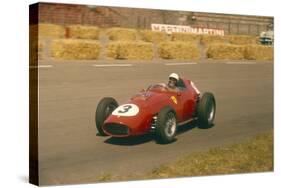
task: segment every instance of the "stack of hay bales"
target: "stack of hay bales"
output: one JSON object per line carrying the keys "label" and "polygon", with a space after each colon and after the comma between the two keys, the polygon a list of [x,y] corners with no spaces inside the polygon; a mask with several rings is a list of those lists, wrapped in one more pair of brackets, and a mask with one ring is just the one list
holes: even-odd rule
{"label": "stack of hay bales", "polygon": [[38,38],[39,32],[39,26],[37,25],[29,25],[29,35],[30,39],[33,38],[31,39]]}
{"label": "stack of hay bales", "polygon": [[200,41],[201,37],[202,36],[197,34],[183,33],[172,33],[172,36],[171,34],[172,41],[178,41],[187,42],[191,42],[198,43]]}
{"label": "stack of hay bales", "polygon": [[45,59],[43,58],[43,54],[44,42],[42,40],[38,39],[35,38],[37,37],[33,38],[32,39],[34,40],[30,40],[29,47],[29,53],[30,63],[31,65],[35,65],[39,62],[37,61],[40,60]]}
{"label": "stack of hay bales", "polygon": [[99,29],[98,27],[90,26],[74,25],[70,25],[66,27],[66,37],[69,38],[84,39],[88,39],[97,40],[99,37]]}
{"label": "stack of hay bales", "polygon": [[29,46],[30,44],[30,60],[31,64],[37,64],[38,60],[42,60],[42,59],[46,58],[43,52],[47,49],[46,40],[52,39],[63,38],[65,35],[65,29],[63,26],[54,24],[40,23],[41,24],[31,25],[29,27],[30,41]]}
{"label": "stack of hay bales", "polygon": [[273,47],[269,46],[257,45],[247,45],[245,51],[245,58],[249,60],[273,60],[274,52],[274,51]]}
{"label": "stack of hay bales", "polygon": [[140,33],[142,40],[146,41],[147,42],[151,42],[155,43],[164,42],[168,40],[168,37],[166,33],[158,31],[145,30],[141,30],[143,31],[140,31]]}
{"label": "stack of hay bales", "polygon": [[137,32],[135,29],[131,29],[117,28],[112,28],[107,30],[107,34],[110,40],[117,41],[134,41],[136,40]]}
{"label": "stack of hay bales", "polygon": [[45,43],[41,40],[39,38],[38,43],[38,59],[40,60],[44,59],[44,55],[43,50],[45,46]]}
{"label": "stack of hay bales", "polygon": [[254,44],[261,44],[260,41],[260,37],[258,36],[255,37],[256,43]]}
{"label": "stack of hay bales", "polygon": [[112,42],[108,44],[107,49],[107,56],[116,59],[121,59],[140,60],[149,60],[153,58],[153,52],[152,43],[145,42],[127,41],[115,41],[117,42]]}
{"label": "stack of hay bales", "polygon": [[159,54],[160,57],[166,59],[185,59],[192,60],[197,59],[200,57],[200,53],[199,49],[197,45],[193,43],[181,42],[162,42],[164,43],[160,43],[158,50]]}
{"label": "stack of hay bales", "polygon": [[244,59],[244,56],[245,46],[241,45],[223,44],[217,43],[213,44],[208,45],[207,52],[206,50],[207,56],[208,58],[219,59],[224,59],[237,60]]}
{"label": "stack of hay bales", "polygon": [[40,37],[45,38],[63,38],[65,35],[65,28],[63,26],[52,24],[48,24],[42,23],[40,24],[31,26],[32,29],[34,30],[38,29],[38,33]]}
{"label": "stack of hay bales", "polygon": [[100,43],[96,41],[91,40],[73,39],[57,39],[52,42],[51,49],[51,51],[52,57],[60,59],[69,60],[79,60],[96,59],[99,57],[100,49]]}
{"label": "stack of hay bales", "polygon": [[202,35],[201,38],[200,42],[202,43],[200,44],[207,45],[208,45],[216,43],[226,43],[227,41],[226,37],[214,35]]}
{"label": "stack of hay bales", "polygon": [[256,44],[256,36],[242,35],[230,35],[226,36],[226,37],[229,42],[229,43],[234,44],[241,45]]}
{"label": "stack of hay bales", "polygon": [[29,28],[29,61],[30,65],[35,65],[37,63],[38,59],[38,54],[39,46],[38,41],[39,43],[38,34],[38,25],[30,25]]}

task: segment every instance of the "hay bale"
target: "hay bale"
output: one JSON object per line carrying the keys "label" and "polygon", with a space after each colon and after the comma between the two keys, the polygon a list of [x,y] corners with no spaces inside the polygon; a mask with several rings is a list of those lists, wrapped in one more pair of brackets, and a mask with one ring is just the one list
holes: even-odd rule
{"label": "hay bale", "polygon": [[164,42],[168,40],[168,37],[166,33],[158,31],[145,30],[141,30],[143,31],[140,31],[140,33],[142,40],[146,41],[147,42],[151,42],[155,43]]}
{"label": "hay bale", "polygon": [[38,25],[29,25],[29,35],[30,41],[32,39],[33,41],[36,37],[38,40],[38,37],[39,33],[38,35],[39,29]]}
{"label": "hay bale", "polygon": [[160,44],[158,48],[159,55],[161,58],[168,59],[187,59],[192,60],[197,59],[200,57],[200,53],[199,49],[197,45],[193,43],[181,42],[164,42]]}
{"label": "hay bale", "polygon": [[38,56],[38,45],[39,47],[38,40],[38,25],[29,25],[29,64],[32,65],[36,65],[38,61],[39,57]]}
{"label": "hay bale", "polygon": [[219,59],[224,59],[237,60],[244,59],[245,46],[241,45],[223,44],[215,43],[217,44],[210,44],[207,49],[206,54],[208,58]]}
{"label": "hay bale", "polygon": [[242,35],[230,35],[226,36],[226,37],[229,42],[229,43],[234,44],[241,45],[256,44],[256,36]]}
{"label": "hay bale", "polygon": [[38,59],[40,60],[44,59],[44,55],[43,50],[46,46],[44,42],[43,41],[39,39],[38,42],[38,50],[37,48],[38,52]]}
{"label": "hay bale", "polygon": [[29,60],[31,65],[36,65],[38,61],[39,60],[40,60],[44,59],[43,48],[45,48],[45,43],[40,39],[35,38],[31,38],[29,44],[29,58],[30,58]]}
{"label": "hay bale", "polygon": [[254,38],[256,39],[256,43],[254,44],[262,44],[260,42],[260,38],[261,37],[257,36]]}
{"label": "hay bale", "polygon": [[99,37],[99,29],[98,27],[90,26],[74,25],[70,25],[66,27],[66,34],[67,38],[87,39],[97,40]]}
{"label": "hay bale", "polygon": [[79,39],[57,39],[52,42],[51,49],[51,53],[52,57],[60,59],[71,60],[96,59],[99,57],[100,49],[100,43],[96,41],[91,40]]}
{"label": "hay bale", "polygon": [[222,36],[212,35],[202,35],[201,38],[200,42],[202,43],[200,44],[207,45],[217,43],[223,43],[227,42],[227,38]]}
{"label": "hay bale", "polygon": [[200,41],[201,37],[201,35],[196,34],[184,33],[180,33],[176,32],[178,33],[172,33],[171,38],[172,36],[172,41],[176,41],[189,42],[194,42],[196,43]]}
{"label": "hay bale", "polygon": [[152,43],[142,42],[121,41],[120,41],[116,42],[112,42],[107,45],[107,56],[116,59],[124,59],[143,60],[149,60],[153,58],[153,52]]}
{"label": "hay bale", "polygon": [[33,36],[38,34],[40,38],[63,38],[65,35],[65,29],[64,27],[59,25],[51,24],[39,23],[41,24],[35,25],[31,25],[30,28],[31,35],[33,35]]}
{"label": "hay bale", "polygon": [[135,41],[136,39],[137,31],[134,29],[117,28],[110,28],[112,29],[108,29],[106,33],[110,40],[117,41]]}
{"label": "hay bale", "polygon": [[274,52],[274,48],[270,46],[258,45],[247,45],[245,51],[245,58],[249,60],[273,60]]}

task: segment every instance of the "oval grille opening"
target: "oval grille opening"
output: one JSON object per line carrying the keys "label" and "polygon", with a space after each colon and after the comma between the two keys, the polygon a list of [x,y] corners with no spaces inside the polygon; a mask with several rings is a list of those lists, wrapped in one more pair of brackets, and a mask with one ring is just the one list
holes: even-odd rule
{"label": "oval grille opening", "polygon": [[108,123],[104,125],[103,128],[105,131],[112,135],[119,135],[117,136],[121,135],[119,136],[124,135],[128,135],[129,133],[129,128],[125,125],[114,123]]}

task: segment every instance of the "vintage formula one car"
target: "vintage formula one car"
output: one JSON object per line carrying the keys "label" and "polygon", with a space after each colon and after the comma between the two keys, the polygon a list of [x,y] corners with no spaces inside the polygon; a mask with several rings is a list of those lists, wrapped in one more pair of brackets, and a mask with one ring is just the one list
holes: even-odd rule
{"label": "vintage formula one car", "polygon": [[178,91],[170,91],[165,84],[155,84],[150,86],[145,90],[141,91],[125,103],[119,106],[116,100],[110,97],[106,97],[101,100],[97,106],[95,119],[97,129],[100,135],[108,135],[114,137],[125,137],[153,132],[159,142],[166,143],[172,142],[176,135],[176,131],[178,126],[184,125],[194,120],[198,121],[198,126],[202,128],[210,127],[213,123],[215,117],[216,105],[215,99],[213,93],[207,92],[201,95],[195,86],[192,81],[180,78],[177,83]]}

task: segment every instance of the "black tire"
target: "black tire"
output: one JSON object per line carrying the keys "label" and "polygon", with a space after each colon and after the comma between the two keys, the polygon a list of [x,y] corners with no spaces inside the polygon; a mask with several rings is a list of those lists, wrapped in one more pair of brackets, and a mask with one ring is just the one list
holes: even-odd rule
{"label": "black tire", "polygon": [[[159,112],[157,116],[156,133],[156,137],[158,142],[161,143],[166,144],[171,142],[174,141],[176,133],[177,124],[176,115],[175,111],[170,106],[166,106]],[[170,121],[170,125],[169,123],[168,121]]]}
{"label": "black tire", "polygon": [[107,117],[111,114],[114,109],[118,107],[118,105],[117,101],[113,98],[109,97],[104,97],[99,103],[97,107],[95,117],[96,127],[98,131],[98,133],[102,136],[106,136],[106,134],[103,130],[102,128],[103,124]]}
{"label": "black tire", "polygon": [[200,99],[198,105],[197,111],[198,123],[198,127],[204,129],[209,128],[213,126],[214,118],[215,120],[216,104],[215,99],[213,94],[209,92],[207,92],[203,94],[203,95]]}

